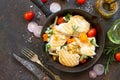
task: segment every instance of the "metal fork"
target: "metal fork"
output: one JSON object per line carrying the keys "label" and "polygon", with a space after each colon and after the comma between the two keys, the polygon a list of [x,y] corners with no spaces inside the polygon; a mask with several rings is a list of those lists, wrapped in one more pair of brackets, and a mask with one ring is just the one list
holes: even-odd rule
{"label": "metal fork", "polygon": [[37,54],[36,54],[31,50],[27,48],[23,48],[21,51],[22,54],[26,56],[26,57],[32,61],[37,63],[47,71],[53,76],[55,80],[62,80],[59,76],[55,74],[42,64],[42,63],[39,59]]}

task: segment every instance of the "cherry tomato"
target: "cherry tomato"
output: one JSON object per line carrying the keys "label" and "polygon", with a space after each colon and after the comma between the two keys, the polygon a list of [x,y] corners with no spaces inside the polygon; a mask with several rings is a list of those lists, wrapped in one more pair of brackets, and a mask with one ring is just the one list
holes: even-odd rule
{"label": "cherry tomato", "polygon": [[60,24],[65,22],[65,21],[63,17],[59,17],[57,21],[57,24]]}
{"label": "cherry tomato", "polygon": [[29,21],[33,19],[34,17],[34,12],[30,11],[28,11],[24,13],[24,19]]}
{"label": "cherry tomato", "polygon": [[85,0],[76,0],[78,4],[82,5],[83,4],[87,1]]}
{"label": "cherry tomato", "polygon": [[46,0],[40,0],[44,3],[46,3],[48,1]]}
{"label": "cherry tomato", "polygon": [[83,60],[79,62],[83,64],[86,63],[87,60],[86,59],[83,59]]}
{"label": "cherry tomato", "polygon": [[87,33],[87,36],[90,37],[95,37],[96,35],[96,29],[95,28],[91,28]]}
{"label": "cherry tomato", "polygon": [[116,61],[120,62],[120,52],[119,52],[117,53],[116,53],[114,57],[115,57]]}

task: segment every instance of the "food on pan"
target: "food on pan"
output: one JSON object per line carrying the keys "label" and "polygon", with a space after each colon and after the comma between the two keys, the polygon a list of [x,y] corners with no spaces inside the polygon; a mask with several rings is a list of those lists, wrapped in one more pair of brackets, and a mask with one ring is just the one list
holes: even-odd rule
{"label": "food on pan", "polygon": [[[72,17],[71,17],[69,21],[66,23],[59,24],[56,28],[57,30],[66,35],[70,35],[70,36],[78,34],[76,35],[79,35],[81,33],[87,33],[90,28],[90,25],[82,16],[76,15]],[[77,31],[74,30],[75,28],[76,30]],[[83,27],[80,27],[81,26]]]}
{"label": "food on pan", "polygon": [[[50,25],[46,30],[42,37],[46,45],[45,46],[45,51],[47,52],[52,56],[53,60],[57,61],[61,64],[68,67],[72,67],[76,66],[80,64],[86,63],[89,59],[90,58],[94,58],[95,54],[96,56],[95,48],[99,46],[96,43],[96,39],[95,37],[96,33],[96,29],[91,27],[91,25],[83,16],[77,15],[72,15],[68,13],[64,16],[60,16],[60,17],[57,16],[53,24]],[[93,36],[88,36],[91,35]]]}
{"label": "food on pan", "polygon": [[80,58],[79,54],[75,54],[69,53],[69,51],[67,49],[63,48],[58,52],[59,56],[59,62],[63,65],[72,67],[78,65],[79,64],[79,60]]}

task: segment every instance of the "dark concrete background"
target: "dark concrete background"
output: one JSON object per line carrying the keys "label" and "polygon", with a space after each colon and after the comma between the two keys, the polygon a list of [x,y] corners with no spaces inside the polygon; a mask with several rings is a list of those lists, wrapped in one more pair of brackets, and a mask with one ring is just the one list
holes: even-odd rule
{"label": "dark concrete background", "polygon": [[[0,0],[0,80],[37,80],[37,78],[23,66],[13,58],[12,54],[15,53],[19,55],[21,54],[19,50],[21,50],[19,49],[26,46],[28,47],[35,51],[37,53],[40,53],[39,47],[40,45],[39,38],[34,37],[33,34],[28,32],[26,27],[28,23],[28,21],[25,21],[23,17],[24,12],[29,10],[33,10],[36,14],[36,16],[39,11],[41,12],[31,1],[27,0]],[[106,35],[106,32],[110,27],[113,21],[119,18],[120,14],[120,8],[118,11],[111,19],[107,19],[102,18],[102,16],[97,13],[94,7],[95,3],[98,0],[87,0],[86,4],[85,4],[81,6],[76,3],[75,0],[69,0],[69,2],[66,2],[66,0],[48,0],[48,2],[44,4],[49,8],[50,3],[51,3],[54,1],[61,3],[62,9],[73,7],[71,8],[79,8],[88,12],[94,15],[97,15],[101,22],[100,23],[104,25],[102,27]],[[89,79],[88,74],[89,71],[93,69],[92,68],[80,73],[66,73],[60,72],[54,69],[50,68],[52,70],[57,74],[59,74],[62,78],[64,80],[91,80],[93,79]],[[120,75],[119,77],[120,71],[120,63],[112,63],[114,64],[110,65],[110,72],[106,75],[99,76],[94,80],[120,80]],[[45,20],[46,20],[46,18],[42,13],[42,15],[39,20],[34,19],[33,21],[37,21],[40,25],[43,25]],[[100,63],[104,65],[106,60],[104,55],[102,55],[100,59],[97,63]],[[106,45],[109,43],[106,36]],[[33,6],[31,9],[30,6],[33,5]],[[42,57],[40,54],[38,54],[38,55]]]}

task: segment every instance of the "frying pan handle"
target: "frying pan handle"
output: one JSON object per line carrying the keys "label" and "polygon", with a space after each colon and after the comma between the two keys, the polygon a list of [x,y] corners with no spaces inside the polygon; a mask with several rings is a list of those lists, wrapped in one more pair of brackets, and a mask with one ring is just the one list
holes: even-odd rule
{"label": "frying pan handle", "polygon": [[47,17],[53,13],[43,4],[41,0],[31,0],[37,7],[41,9],[41,10],[46,16]]}

